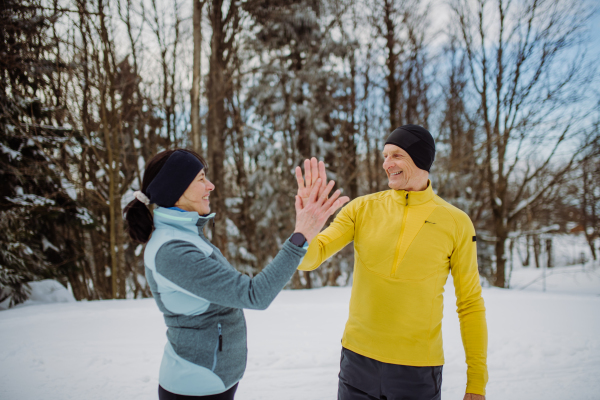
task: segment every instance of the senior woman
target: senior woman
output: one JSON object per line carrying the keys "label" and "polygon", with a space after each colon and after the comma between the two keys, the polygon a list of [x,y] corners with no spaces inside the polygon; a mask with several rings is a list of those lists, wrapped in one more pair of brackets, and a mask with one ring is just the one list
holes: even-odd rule
{"label": "senior woman", "polygon": [[[247,358],[246,329],[243,308],[264,310],[268,307],[293,274],[305,254],[309,243],[319,232],[329,216],[349,200],[337,191],[328,199],[334,181],[326,184],[316,177],[325,176],[323,164],[314,159],[305,161],[306,185],[299,167],[296,172],[299,187],[295,202],[296,216],[295,230],[269,265],[252,278],[238,272],[203,234],[203,226],[216,215],[210,213],[210,193],[216,188],[206,177],[206,162],[193,151],[179,149],[160,152],[148,163],[140,191],[134,192],[135,199],[124,209],[128,232],[133,240],[147,244],[143,253],[147,280],[159,309],[163,312],[167,328],[167,340],[159,373],[159,400],[188,399],[232,399],[245,370]],[[158,206],[153,213],[147,208],[150,203]]]}

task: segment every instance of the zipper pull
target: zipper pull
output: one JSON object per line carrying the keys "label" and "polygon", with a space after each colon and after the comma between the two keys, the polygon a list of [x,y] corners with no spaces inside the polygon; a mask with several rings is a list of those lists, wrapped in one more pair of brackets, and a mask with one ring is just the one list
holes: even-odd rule
{"label": "zipper pull", "polygon": [[223,338],[222,337],[222,328],[220,323],[218,324],[219,340],[219,351],[222,351]]}
{"label": "zipper pull", "polygon": [[215,221],[214,217],[212,218],[213,230],[215,227]]}
{"label": "zipper pull", "polygon": [[408,206],[408,198],[409,194],[407,192],[406,194],[406,206]]}

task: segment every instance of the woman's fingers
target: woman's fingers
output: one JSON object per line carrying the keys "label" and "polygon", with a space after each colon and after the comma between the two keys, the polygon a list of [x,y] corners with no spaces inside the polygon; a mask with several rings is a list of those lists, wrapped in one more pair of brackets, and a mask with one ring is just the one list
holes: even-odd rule
{"label": "woman's fingers", "polygon": [[296,195],[295,198],[295,206],[296,214],[298,214],[302,209],[302,201],[300,197],[301,196]]}
{"label": "woman's fingers", "polygon": [[341,190],[337,189],[334,193],[323,205],[324,208],[328,210],[333,204],[341,194]]}
{"label": "woman's fingers", "polygon": [[348,196],[344,196],[335,201],[332,206],[331,206],[327,212],[329,216],[333,215],[336,211],[350,200]]}
{"label": "woman's fingers", "polygon": [[319,186],[321,181],[320,179],[317,179],[315,183],[316,184],[312,186],[311,192],[309,198],[309,202],[316,202],[319,190]]}
{"label": "woman's fingers", "polygon": [[327,200],[327,198],[329,194],[333,188],[335,184],[335,182],[334,181],[330,181],[326,186],[324,190],[320,190],[319,197],[319,201],[320,205],[323,205]]}

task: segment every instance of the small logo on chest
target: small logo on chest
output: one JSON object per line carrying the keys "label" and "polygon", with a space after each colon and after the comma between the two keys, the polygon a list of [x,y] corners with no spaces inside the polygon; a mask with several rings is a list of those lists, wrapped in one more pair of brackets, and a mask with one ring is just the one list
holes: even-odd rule
{"label": "small logo on chest", "polygon": [[437,224],[435,222],[427,221],[426,219],[425,223],[433,224]]}

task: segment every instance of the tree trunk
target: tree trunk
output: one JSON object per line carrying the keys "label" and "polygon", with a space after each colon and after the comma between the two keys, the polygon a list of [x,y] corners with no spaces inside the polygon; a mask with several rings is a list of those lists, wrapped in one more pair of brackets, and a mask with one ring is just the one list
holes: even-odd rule
{"label": "tree trunk", "polygon": [[202,29],[202,12],[205,1],[193,0],[193,36],[194,40],[193,61],[193,78],[192,87],[190,91],[191,103],[191,138],[192,149],[200,154],[202,153],[200,120],[200,107],[201,63]]}
{"label": "tree trunk", "polygon": [[398,100],[400,96],[400,91],[399,84],[396,79],[396,72],[398,61],[398,57],[395,51],[396,42],[395,27],[395,23],[393,20],[393,2],[389,0],[384,1],[384,22],[386,29],[385,36],[387,52],[388,52],[386,63],[388,69],[386,79],[388,84],[387,93],[389,108],[389,112],[390,130],[393,130],[402,123],[400,114],[398,108]]}
{"label": "tree trunk", "polygon": [[312,280],[311,271],[303,271],[304,276],[306,283],[304,288],[306,289],[310,289],[313,287],[312,282]]}
{"label": "tree trunk", "polygon": [[209,75],[207,87],[208,97],[207,140],[208,160],[210,171],[210,178],[215,186],[215,189],[211,195],[211,211],[216,213],[212,233],[212,241],[227,257],[226,234],[225,220],[226,221],[225,199],[224,158],[224,147],[226,124],[225,113],[226,83],[224,77],[226,67],[224,57],[225,28],[223,24],[222,0],[214,0],[208,9],[212,28],[211,47],[211,54],[209,64]]}
{"label": "tree trunk", "polygon": [[498,237],[495,245],[496,265],[496,272],[495,277],[494,286],[504,288],[506,284],[505,276],[506,260],[505,249],[505,245],[507,238],[506,236],[502,237]]}
{"label": "tree trunk", "polygon": [[348,189],[348,194],[352,200],[358,196],[357,162],[356,155],[357,146],[355,140],[355,129],[356,123],[355,119],[356,107],[356,60],[353,52],[350,59],[351,83],[351,91],[349,109],[350,119],[347,123],[346,129],[344,129],[344,142],[342,152],[345,161],[346,169],[344,173],[347,177],[346,185]]}
{"label": "tree trunk", "polygon": [[530,249],[531,237],[532,236],[528,235],[526,237],[526,257],[524,263],[523,261],[523,266],[526,267],[530,265]]}
{"label": "tree trunk", "polygon": [[510,286],[511,278],[514,267],[514,249],[515,239],[510,239],[509,242],[509,258],[510,256],[509,263],[509,268],[508,277],[506,280],[506,288],[510,288]]}
{"label": "tree trunk", "polygon": [[293,275],[291,279],[291,288],[295,290],[298,289],[302,289],[303,287],[300,277],[300,271],[296,270]]}
{"label": "tree trunk", "polygon": [[533,237],[533,241],[534,259],[536,268],[540,268],[540,259],[541,247],[539,235],[534,235]]}
{"label": "tree trunk", "polygon": [[339,286],[337,282],[338,277],[341,276],[341,272],[339,264],[339,262],[332,262],[331,265],[331,269],[328,275],[327,283],[327,286]]}
{"label": "tree trunk", "polygon": [[548,238],[547,240],[546,238],[546,243],[547,263],[547,268],[551,268],[554,266],[553,257],[553,242],[552,238]]}

